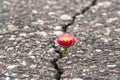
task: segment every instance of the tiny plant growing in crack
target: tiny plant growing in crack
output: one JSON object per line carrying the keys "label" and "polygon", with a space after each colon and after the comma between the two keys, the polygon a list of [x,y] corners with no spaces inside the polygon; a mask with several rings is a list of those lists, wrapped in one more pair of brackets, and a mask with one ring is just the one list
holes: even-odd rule
{"label": "tiny plant growing in crack", "polygon": [[73,45],[76,41],[75,37],[71,34],[68,33],[64,33],[60,35],[56,38],[55,43],[56,43],[62,47],[64,48],[64,49],[61,54],[62,58],[66,55],[67,51],[67,48]]}

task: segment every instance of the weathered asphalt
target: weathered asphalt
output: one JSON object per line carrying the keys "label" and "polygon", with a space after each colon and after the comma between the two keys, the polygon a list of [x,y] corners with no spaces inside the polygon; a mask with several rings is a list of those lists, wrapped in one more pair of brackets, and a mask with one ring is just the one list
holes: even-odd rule
{"label": "weathered asphalt", "polygon": [[[119,80],[120,76],[120,24],[119,26],[120,20],[120,0],[8,0],[0,0],[0,80],[72,80],[76,79],[81,80]],[[77,39],[77,43],[73,46],[68,49],[68,53],[65,58],[60,58],[59,54],[60,54],[61,47],[54,44],[54,38],[63,32],[67,32],[73,34]]]}

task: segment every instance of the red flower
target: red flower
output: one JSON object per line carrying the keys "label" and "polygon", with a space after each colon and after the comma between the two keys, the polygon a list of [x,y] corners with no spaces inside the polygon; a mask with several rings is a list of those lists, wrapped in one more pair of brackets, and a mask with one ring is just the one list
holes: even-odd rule
{"label": "red flower", "polygon": [[73,45],[76,41],[75,37],[71,34],[66,33],[62,33],[64,34],[59,35],[55,41],[57,43],[61,46],[64,47],[69,47]]}

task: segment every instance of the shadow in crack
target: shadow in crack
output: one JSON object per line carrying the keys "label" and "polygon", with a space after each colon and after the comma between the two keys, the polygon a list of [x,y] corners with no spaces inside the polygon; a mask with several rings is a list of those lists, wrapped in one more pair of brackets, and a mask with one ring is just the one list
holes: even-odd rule
{"label": "shadow in crack", "polygon": [[65,32],[67,31],[67,28],[73,24],[74,24],[76,17],[77,16],[81,14],[83,14],[87,11],[93,6],[96,5],[97,0],[93,0],[92,4],[84,9],[80,12],[75,14],[72,18],[74,19],[66,25],[64,25],[66,24],[62,25],[62,31]]}
{"label": "shadow in crack", "polygon": [[56,62],[59,60],[57,59],[55,60],[52,62],[51,62],[54,66],[54,67],[58,72],[56,76],[56,80],[60,80],[61,76],[61,75],[63,72],[59,67],[58,69],[58,64]]}

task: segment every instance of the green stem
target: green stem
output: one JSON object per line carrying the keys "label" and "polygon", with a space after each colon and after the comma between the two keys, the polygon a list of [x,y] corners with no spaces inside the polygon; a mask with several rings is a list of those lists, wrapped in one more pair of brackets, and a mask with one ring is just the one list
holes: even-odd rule
{"label": "green stem", "polygon": [[65,47],[62,53],[62,58],[66,55],[67,51],[67,47],[66,49]]}

